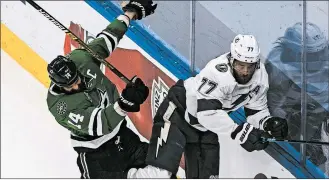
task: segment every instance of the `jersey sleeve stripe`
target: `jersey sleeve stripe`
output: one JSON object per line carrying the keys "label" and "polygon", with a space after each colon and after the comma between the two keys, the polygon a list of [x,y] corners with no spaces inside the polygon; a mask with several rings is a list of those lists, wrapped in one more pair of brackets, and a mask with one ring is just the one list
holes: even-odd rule
{"label": "jersey sleeve stripe", "polygon": [[99,35],[98,37],[102,37],[105,41],[108,48],[108,51],[112,52],[116,47],[118,43],[118,41],[117,37],[116,37],[105,31],[102,31]]}
{"label": "jersey sleeve stripe", "polygon": [[104,34],[101,34],[97,37],[100,37],[104,39],[108,50],[109,52],[109,54],[111,54],[113,50],[112,46],[113,48],[113,45]]}
{"label": "jersey sleeve stripe", "polygon": [[97,136],[97,130],[98,120],[97,120],[99,112],[101,111],[101,108],[98,108],[98,110],[95,115],[94,117],[93,124],[93,130],[92,128],[93,134]]}
{"label": "jersey sleeve stripe", "polygon": [[102,33],[106,35],[111,42],[112,44],[113,42],[114,46],[112,46],[114,51],[114,49],[115,49],[118,44],[118,38],[115,36],[106,31],[102,31]]}
{"label": "jersey sleeve stripe", "polygon": [[222,109],[222,103],[217,99],[198,99],[197,102],[197,112],[205,111],[210,110],[215,110]]}
{"label": "jersey sleeve stripe", "polygon": [[189,113],[188,112],[188,117],[190,121],[190,123],[191,125],[200,124],[197,118],[192,115]]}
{"label": "jersey sleeve stripe", "polygon": [[127,112],[121,109],[119,105],[118,106],[118,102],[116,102],[113,107],[113,108],[116,112],[118,114],[121,116],[126,116],[127,114]]}
{"label": "jersey sleeve stripe", "polygon": [[103,109],[97,112],[97,136],[99,136],[103,135],[102,127],[103,129],[102,125],[103,126],[102,122],[103,124],[101,116]]}
{"label": "jersey sleeve stripe", "polygon": [[261,111],[262,110],[256,110],[250,109],[246,107],[244,107],[244,109],[246,117],[253,115]]}
{"label": "jersey sleeve stripe", "polygon": [[96,117],[98,110],[101,108],[95,108],[92,112],[90,118],[88,126],[88,134],[92,136],[94,135],[93,128],[94,121],[95,119],[95,115]]}
{"label": "jersey sleeve stripe", "polygon": [[130,19],[128,19],[128,16],[124,15],[119,15],[117,18],[117,20],[123,21],[125,23],[126,27],[128,27],[130,23]]}
{"label": "jersey sleeve stripe", "polygon": [[[249,122],[251,124],[255,127],[260,129],[263,130],[264,123],[271,117],[270,113],[268,109],[268,108],[261,110],[256,113],[251,115],[247,115],[246,111],[245,113],[246,113],[247,122]],[[248,109],[250,112],[250,109],[246,108],[244,109]],[[254,111],[256,111],[255,109]]]}

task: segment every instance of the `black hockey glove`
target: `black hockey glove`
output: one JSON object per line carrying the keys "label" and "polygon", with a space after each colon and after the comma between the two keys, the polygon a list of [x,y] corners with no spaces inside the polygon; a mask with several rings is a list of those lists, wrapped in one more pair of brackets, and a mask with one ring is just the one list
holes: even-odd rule
{"label": "black hockey glove", "polygon": [[272,117],[267,120],[266,121],[263,126],[263,129],[273,136],[274,137],[278,139],[283,139],[287,137],[288,133],[288,127],[287,120],[279,117]]}
{"label": "black hockey glove", "polygon": [[153,1],[151,0],[130,0],[128,4],[121,8],[125,12],[127,11],[132,12],[136,12],[137,16],[136,19],[141,20],[141,19],[154,13],[155,9],[157,8],[157,4],[153,5]]}
{"label": "black hockey glove", "polygon": [[125,88],[122,92],[120,97],[118,100],[118,104],[122,110],[129,112],[138,112],[140,109],[140,105],[147,99],[149,92],[149,90],[147,86],[145,86],[145,85],[141,79],[134,76],[131,81],[131,83],[128,83]]}
{"label": "black hockey glove", "polygon": [[254,128],[251,124],[247,123],[245,123],[243,124],[238,126],[231,134],[231,138],[234,140],[238,141],[238,142],[243,148],[249,152],[251,152],[255,150],[262,150],[266,148],[268,146],[269,142],[263,142],[263,139],[261,138],[270,138],[270,135],[264,131]]}

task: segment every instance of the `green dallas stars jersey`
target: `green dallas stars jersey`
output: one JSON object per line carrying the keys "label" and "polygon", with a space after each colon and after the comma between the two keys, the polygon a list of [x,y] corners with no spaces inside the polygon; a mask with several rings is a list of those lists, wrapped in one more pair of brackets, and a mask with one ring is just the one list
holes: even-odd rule
{"label": "green dallas stars jersey", "polygon": [[[100,63],[86,51],[82,49],[76,49],[71,52],[69,57],[77,66],[79,72],[82,76],[86,85],[86,91],[72,94],[63,94],[55,84],[51,83],[48,93],[47,100],[48,108],[59,124],[71,131],[72,147],[85,147],[94,149],[113,137],[118,131],[122,122],[126,116],[126,112],[122,111],[115,102],[119,96],[116,86],[103,74],[100,68]],[[88,44],[91,49],[103,58],[107,58],[115,48],[127,29],[129,22],[122,14],[104,30],[99,34],[95,40]]]}

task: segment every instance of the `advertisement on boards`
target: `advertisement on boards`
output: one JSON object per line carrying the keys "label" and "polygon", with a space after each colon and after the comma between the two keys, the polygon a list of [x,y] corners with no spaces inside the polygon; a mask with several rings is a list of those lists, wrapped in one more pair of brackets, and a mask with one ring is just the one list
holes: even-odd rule
{"label": "advertisement on boards", "polygon": [[[127,114],[134,124],[141,135],[148,139],[151,137],[152,123],[153,123],[152,119],[160,104],[167,94],[169,89],[169,88],[176,82],[169,77],[160,69],[151,62],[140,52],[138,50],[128,49],[117,47],[113,52],[110,57],[106,59],[109,62],[126,76],[126,77],[131,78],[136,75],[136,76],[140,77],[149,88],[150,90],[150,94],[147,100],[142,104],[140,112],[134,113]],[[95,39],[95,36],[91,34],[81,26],[72,22],[71,21],[69,29],[87,43]],[[104,72],[107,77],[116,85],[119,92],[123,90],[126,84],[108,68],[104,68]],[[65,55],[69,53],[74,49],[79,48],[79,44],[71,39],[67,34],[64,43],[64,53]]]}

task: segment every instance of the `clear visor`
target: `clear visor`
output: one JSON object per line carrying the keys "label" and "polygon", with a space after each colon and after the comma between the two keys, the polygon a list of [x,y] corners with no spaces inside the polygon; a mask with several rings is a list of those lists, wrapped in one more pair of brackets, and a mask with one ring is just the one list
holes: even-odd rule
{"label": "clear visor", "polygon": [[[306,53],[306,65],[307,73],[313,73],[319,71],[320,71],[324,68],[327,68],[329,60],[329,51],[327,46],[326,48],[320,51],[312,53]],[[281,57],[282,61],[285,65],[292,66],[300,70],[301,66],[301,58],[302,56],[300,52],[298,52],[296,53],[289,49],[287,49],[282,53]]]}

